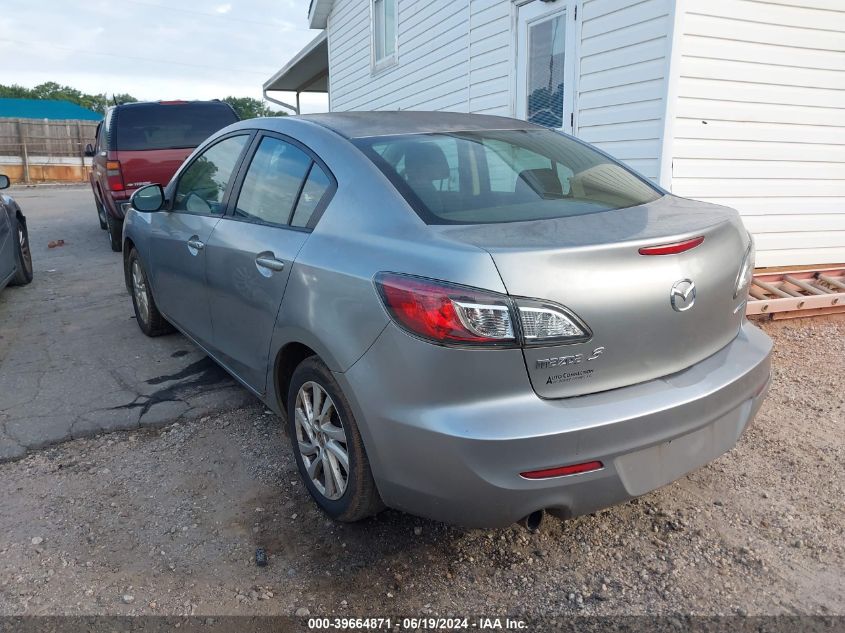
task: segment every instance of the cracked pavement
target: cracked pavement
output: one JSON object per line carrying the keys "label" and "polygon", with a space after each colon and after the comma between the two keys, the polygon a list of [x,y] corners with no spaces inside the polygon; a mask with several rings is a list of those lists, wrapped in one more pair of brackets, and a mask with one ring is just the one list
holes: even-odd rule
{"label": "cracked pavement", "polygon": [[[150,340],[136,326],[132,304],[123,282],[122,255],[111,251],[104,231],[99,229],[89,186],[22,188],[10,190],[27,217],[34,262],[34,282],[27,287],[9,287],[0,293],[0,462],[21,457],[29,450],[106,431],[161,426],[179,419],[191,419],[256,402],[257,400],[179,333]],[[63,239],[65,246],[49,249],[49,241]]]}

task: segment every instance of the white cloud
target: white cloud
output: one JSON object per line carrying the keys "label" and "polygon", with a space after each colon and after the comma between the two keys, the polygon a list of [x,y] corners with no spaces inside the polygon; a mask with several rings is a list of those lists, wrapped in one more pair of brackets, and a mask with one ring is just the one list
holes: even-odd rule
{"label": "white cloud", "polygon": [[[70,85],[86,92],[128,93],[140,99],[194,99],[221,98],[229,95],[261,98],[261,85],[316,35],[307,28],[307,1],[292,4],[279,0],[242,0],[236,4],[217,5],[214,15],[205,0],[187,0],[179,3],[180,12],[164,12],[149,5],[166,5],[165,0],[121,3],[117,11],[112,3],[56,3],[48,13],[30,0],[4,0],[0,26],[0,59],[14,57],[15,64],[4,64],[0,84],[16,83],[30,87],[49,80]],[[303,95],[303,111],[325,111],[325,95]],[[122,46],[114,46],[115,33],[119,33]],[[280,95],[282,101],[294,101],[293,95]]]}

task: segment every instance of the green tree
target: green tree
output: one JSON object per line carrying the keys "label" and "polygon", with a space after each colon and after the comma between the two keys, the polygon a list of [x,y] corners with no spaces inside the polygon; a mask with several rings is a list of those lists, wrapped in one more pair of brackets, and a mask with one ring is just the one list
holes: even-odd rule
{"label": "green tree", "polygon": [[[0,97],[17,98],[62,100],[74,103],[97,112],[104,113],[106,108],[113,101],[104,94],[88,94],[69,86],[60,85],[56,82],[45,82],[30,89],[17,85],[5,86],[0,84]],[[130,95],[114,95],[119,103],[137,100]]]}
{"label": "green tree", "polygon": [[277,112],[269,108],[264,101],[250,97],[241,97],[227,96],[222,100],[232,107],[241,119],[246,119],[260,117],[286,116],[286,112]]}
{"label": "green tree", "polygon": [[16,84],[8,86],[4,85],[0,85],[0,98],[31,98],[30,93],[30,89],[24,87]]}
{"label": "green tree", "polygon": [[[40,84],[31,89],[16,84],[10,85],[0,85],[0,98],[20,98],[62,100],[71,102],[97,112],[104,113],[108,107],[114,104],[132,103],[139,100],[129,94],[115,94],[110,97],[106,93],[96,94],[87,94],[75,88],[50,81]],[[242,97],[228,96],[222,100],[231,105],[241,119],[275,116],[286,116],[286,112],[277,112],[269,108],[266,102],[250,97]]]}

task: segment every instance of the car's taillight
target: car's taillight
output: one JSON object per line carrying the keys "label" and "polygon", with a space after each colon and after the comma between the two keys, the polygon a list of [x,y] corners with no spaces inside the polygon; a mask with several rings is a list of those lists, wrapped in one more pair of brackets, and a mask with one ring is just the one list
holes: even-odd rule
{"label": "car's taillight", "polygon": [[544,302],[517,298],[515,301],[518,307],[523,337],[525,345],[545,345],[557,343],[573,343],[587,340],[592,337],[589,329],[581,320],[568,310],[563,307]]}
{"label": "car's taillight", "polygon": [[503,295],[433,280],[391,273],[379,273],[375,278],[375,283],[384,304],[396,322],[410,332],[436,342],[466,345],[507,346],[514,345],[516,341],[509,298]]}
{"label": "car's taillight", "polygon": [[107,171],[107,178],[109,190],[114,191],[121,191],[125,190],[120,163],[119,161],[107,161],[106,165]]}
{"label": "car's taillight", "polygon": [[749,233],[749,244],[746,250],[736,279],[734,295],[735,300],[741,295],[745,296],[752,278],[755,264],[755,252],[753,238]]}
{"label": "car's taillight", "polygon": [[590,329],[568,309],[548,302],[521,298],[512,298],[506,295],[430,279],[401,274],[384,272],[376,275],[375,284],[383,303],[394,320],[407,331],[433,341],[445,344],[504,347],[575,343],[591,338]]}

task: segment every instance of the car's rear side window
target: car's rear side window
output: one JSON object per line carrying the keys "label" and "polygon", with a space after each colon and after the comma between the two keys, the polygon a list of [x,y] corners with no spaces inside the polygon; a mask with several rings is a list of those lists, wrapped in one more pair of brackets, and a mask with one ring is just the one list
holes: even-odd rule
{"label": "car's rear side window", "polygon": [[659,190],[625,167],[585,144],[550,130],[526,129],[404,135],[358,139],[354,142],[387,176],[423,219],[430,224],[466,224],[508,222],[580,215],[637,206],[657,199],[662,195]]}
{"label": "car's rear side window", "polygon": [[228,105],[221,103],[200,103],[130,105],[117,109],[112,134],[114,138],[114,150],[127,151],[191,148],[198,146],[208,137],[222,128],[236,121],[237,117]]}
{"label": "car's rear side window", "polygon": [[331,186],[331,181],[323,170],[314,162],[304,185],[291,221],[291,225],[297,227],[307,227],[314,213],[328,190]]}
{"label": "car's rear side window", "polygon": [[263,138],[248,168],[234,211],[235,216],[278,225],[287,225],[312,161],[311,157],[294,145],[278,138],[268,136]]}

